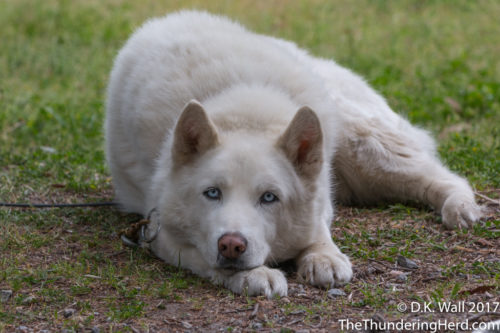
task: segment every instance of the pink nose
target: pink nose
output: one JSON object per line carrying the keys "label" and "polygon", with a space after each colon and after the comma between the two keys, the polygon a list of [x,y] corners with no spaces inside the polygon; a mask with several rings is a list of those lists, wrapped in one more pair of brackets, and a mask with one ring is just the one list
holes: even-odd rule
{"label": "pink nose", "polygon": [[247,240],[239,233],[226,233],[219,238],[218,243],[218,250],[220,254],[224,257],[228,259],[236,259],[240,257],[246,250],[247,244]]}

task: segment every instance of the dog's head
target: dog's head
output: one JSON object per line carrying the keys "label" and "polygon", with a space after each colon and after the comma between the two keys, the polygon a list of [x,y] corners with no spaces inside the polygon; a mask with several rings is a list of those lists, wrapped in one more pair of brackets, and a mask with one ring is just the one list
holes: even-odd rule
{"label": "dog's head", "polygon": [[310,239],[308,225],[314,214],[314,199],[318,175],[323,167],[322,133],[319,121],[315,113],[306,107],[300,109],[286,129],[276,137],[244,131],[218,131],[200,104],[192,100],[185,108],[176,125],[170,147],[171,163],[168,179],[159,202],[163,222],[176,241],[188,247],[195,247],[210,266],[216,269],[242,270],[294,257],[304,241]]}

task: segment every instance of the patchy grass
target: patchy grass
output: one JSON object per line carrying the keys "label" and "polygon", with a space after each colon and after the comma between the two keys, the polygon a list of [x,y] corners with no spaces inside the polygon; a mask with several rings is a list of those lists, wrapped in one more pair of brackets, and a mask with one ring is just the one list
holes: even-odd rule
{"label": "patchy grass", "polygon": [[[362,320],[378,314],[388,320],[489,319],[470,312],[434,313],[398,311],[399,303],[429,302],[434,309],[443,301],[496,304],[499,300],[499,245],[500,213],[493,203],[486,219],[471,230],[451,232],[442,228],[437,217],[425,207],[398,205],[373,208],[341,208],[331,230],[337,243],[354,261],[356,278],[343,289],[347,295],[330,299],[326,291],[301,285],[291,271],[288,297],[271,300],[238,296],[174,267],[167,266],[141,250],[123,249],[116,232],[137,218],[108,208],[31,210],[0,209],[0,290],[13,290],[8,301],[0,303],[0,331],[13,331],[21,325],[37,331],[41,329],[80,331],[98,326],[102,331],[265,330],[340,330],[339,319]],[[183,8],[202,8],[229,15],[257,31],[294,40],[314,54],[331,58],[357,71],[386,96],[393,108],[438,136],[440,157],[455,171],[467,177],[481,193],[496,200],[500,199],[500,66],[499,3],[495,1],[311,1],[275,2],[242,0],[237,2],[184,0]],[[0,202],[71,202],[112,200],[112,192],[102,146],[103,103],[107,78],[114,55],[135,27],[149,17],[182,8],[176,2],[140,1],[44,1],[8,0],[0,2]],[[396,264],[398,254],[415,261],[420,268],[406,271]]]}

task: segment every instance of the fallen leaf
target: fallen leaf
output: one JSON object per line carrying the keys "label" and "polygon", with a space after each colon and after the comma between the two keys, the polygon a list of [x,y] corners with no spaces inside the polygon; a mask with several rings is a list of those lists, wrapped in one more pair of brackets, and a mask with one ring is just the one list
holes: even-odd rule
{"label": "fallen leaf", "polygon": [[497,287],[493,285],[482,285],[484,286],[479,286],[475,288],[467,290],[460,291],[459,294],[460,295],[468,294],[472,295],[473,294],[477,294],[484,293],[488,291],[493,290]]}

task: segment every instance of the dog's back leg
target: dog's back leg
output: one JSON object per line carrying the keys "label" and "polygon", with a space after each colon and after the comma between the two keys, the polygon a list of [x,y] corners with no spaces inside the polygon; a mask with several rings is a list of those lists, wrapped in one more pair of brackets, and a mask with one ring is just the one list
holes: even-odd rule
{"label": "dog's back leg", "polygon": [[467,181],[453,173],[440,162],[436,155],[433,142],[429,135],[424,131],[412,126],[403,118],[397,126],[393,124],[387,125],[379,118],[371,119],[361,118],[347,124],[343,127],[345,131],[333,162],[337,185],[337,201],[350,204],[371,204],[390,201],[419,201],[432,206],[442,214],[443,223],[448,227],[466,227],[478,220],[481,215],[481,210],[475,202],[473,192]]}

